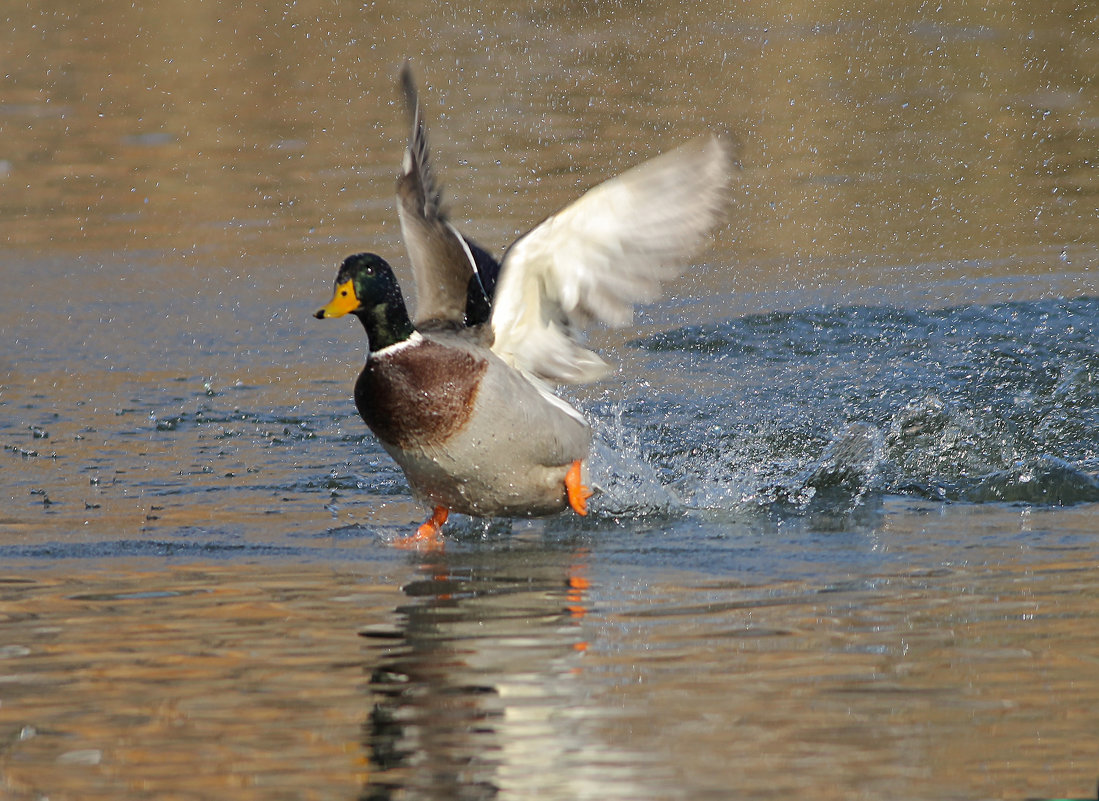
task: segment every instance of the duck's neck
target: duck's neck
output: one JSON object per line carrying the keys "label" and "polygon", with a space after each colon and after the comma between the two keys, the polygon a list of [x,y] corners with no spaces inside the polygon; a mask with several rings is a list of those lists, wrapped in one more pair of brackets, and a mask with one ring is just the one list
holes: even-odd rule
{"label": "duck's neck", "polygon": [[398,293],[397,297],[391,297],[380,303],[356,313],[367,333],[371,352],[375,352],[408,339],[416,330],[411,322],[402,297]]}

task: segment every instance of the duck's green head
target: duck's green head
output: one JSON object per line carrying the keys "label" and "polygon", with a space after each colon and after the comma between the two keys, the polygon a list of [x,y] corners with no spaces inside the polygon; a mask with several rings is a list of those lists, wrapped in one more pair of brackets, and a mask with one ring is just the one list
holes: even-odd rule
{"label": "duck's green head", "polygon": [[367,330],[371,349],[375,351],[409,338],[414,329],[409,318],[401,290],[391,267],[383,258],[371,253],[361,253],[349,257],[341,264],[335,283],[335,291],[331,301],[313,314],[318,319],[337,318],[351,313],[357,316]]}

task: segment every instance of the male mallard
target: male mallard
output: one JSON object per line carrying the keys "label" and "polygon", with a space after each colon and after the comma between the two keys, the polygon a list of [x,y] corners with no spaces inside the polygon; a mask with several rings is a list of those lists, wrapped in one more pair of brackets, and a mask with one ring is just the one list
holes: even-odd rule
{"label": "male mallard", "polygon": [[339,268],[333,300],[314,314],[318,319],[355,314],[366,328],[370,353],[354,388],[355,405],[366,423],[405,473],[414,494],[435,508],[412,540],[436,543],[450,510],[474,516],[542,516],[570,507],[583,516],[591,493],[584,485],[592,431],[580,412],[553,393],[550,384],[590,382],[609,372],[608,364],[580,343],[580,328],[596,321],[621,326],[632,321],[633,304],[655,300],[662,283],[682,272],[681,260],[705,239],[717,220],[731,167],[727,146],[714,137],[696,140],[601,184],[512,243],[500,264],[457,231],[447,219],[429,164],[426,133],[411,72],[407,64],[400,75],[412,130],[397,184],[400,222],[418,291],[417,318],[412,322],[391,266],[369,252],[348,257]]}

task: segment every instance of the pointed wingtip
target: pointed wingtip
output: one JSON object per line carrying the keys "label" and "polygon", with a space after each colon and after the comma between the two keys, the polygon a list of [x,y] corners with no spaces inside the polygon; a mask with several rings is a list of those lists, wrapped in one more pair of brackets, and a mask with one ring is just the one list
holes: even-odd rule
{"label": "pointed wingtip", "polygon": [[711,133],[709,139],[712,144],[710,146],[716,154],[726,172],[730,177],[741,170],[741,158],[742,144],[740,140],[726,131]]}
{"label": "pointed wingtip", "polygon": [[410,118],[415,119],[418,109],[418,92],[410,61],[406,59],[399,73],[399,84]]}
{"label": "pointed wingtip", "polygon": [[414,194],[416,204],[421,209],[415,213],[427,216],[446,216],[442,204],[442,190],[436,183],[430,163],[428,140],[418,96],[418,92],[410,61],[406,60],[402,66],[399,76],[399,87],[403,95],[408,116],[409,134],[407,145],[402,159],[398,195],[402,192],[400,183],[406,183]]}
{"label": "pointed wingtip", "polygon": [[698,233],[718,225],[728,209],[730,187],[740,167],[735,143],[726,137],[712,132],[680,146],[675,152],[684,156],[679,159],[684,185],[693,187],[694,198],[697,202],[693,207],[706,213],[699,217]]}
{"label": "pointed wingtip", "polygon": [[711,147],[726,166],[731,166],[733,161],[734,151],[732,142],[717,134],[710,134]]}
{"label": "pointed wingtip", "polygon": [[709,136],[701,137],[696,141],[699,145],[700,154],[714,174],[723,177],[723,183],[728,184],[732,177],[732,173],[738,168],[734,143],[727,138],[712,132]]}

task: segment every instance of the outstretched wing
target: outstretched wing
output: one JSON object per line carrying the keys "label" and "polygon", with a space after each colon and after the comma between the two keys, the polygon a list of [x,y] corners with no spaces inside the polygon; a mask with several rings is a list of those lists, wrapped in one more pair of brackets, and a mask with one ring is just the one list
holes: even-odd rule
{"label": "outstretched wing", "polygon": [[610,370],[606,362],[579,342],[582,329],[595,321],[618,326],[632,322],[634,304],[653,301],[661,294],[661,284],[681,274],[689,254],[704,242],[720,216],[730,175],[731,159],[728,146],[716,137],[698,139],[630,170],[591,189],[571,205],[541,223],[514,243],[504,256],[491,321],[494,337],[493,350],[512,366],[552,383],[578,383],[596,380]]}
{"label": "outstretched wing", "polygon": [[403,236],[411,263],[417,296],[415,319],[417,326],[437,322],[475,325],[486,321],[497,267],[492,257],[461,235],[447,219],[441,193],[431,169],[426,131],[410,66],[406,63],[401,71],[400,82],[409,115],[410,135],[402,163],[402,172],[397,182],[398,210]]}

